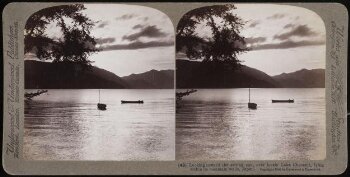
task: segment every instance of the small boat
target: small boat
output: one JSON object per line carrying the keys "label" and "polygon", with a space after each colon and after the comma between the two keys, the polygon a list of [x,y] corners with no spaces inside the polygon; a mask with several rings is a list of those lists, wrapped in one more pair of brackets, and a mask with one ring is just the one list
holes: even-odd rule
{"label": "small boat", "polygon": [[106,106],[108,105],[101,103],[100,102],[100,89],[99,92],[99,101],[97,105],[97,108],[100,110],[106,110]]}
{"label": "small boat", "polygon": [[294,99],[290,100],[292,99],[287,99],[289,100],[272,100],[272,103],[294,103]]}
{"label": "small boat", "polygon": [[250,100],[250,87],[249,89],[249,97],[248,108],[251,109],[257,109],[257,104],[255,103],[251,103]]}
{"label": "small boat", "polygon": [[248,103],[248,108],[253,109],[257,109],[257,104],[255,103]]}
{"label": "small boat", "polygon": [[144,103],[143,100],[131,101],[129,101],[121,100],[122,105],[123,104],[128,103],[132,103],[143,104]]}
{"label": "small boat", "polygon": [[106,110],[106,104],[98,103],[97,106],[99,110]]}

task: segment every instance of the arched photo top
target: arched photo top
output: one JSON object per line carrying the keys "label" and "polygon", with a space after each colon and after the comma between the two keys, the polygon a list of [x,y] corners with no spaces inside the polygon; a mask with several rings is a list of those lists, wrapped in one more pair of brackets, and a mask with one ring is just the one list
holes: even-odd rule
{"label": "arched photo top", "polygon": [[[120,77],[128,76],[134,74],[139,74],[154,71],[163,71],[168,70],[172,72],[175,68],[174,54],[175,40],[174,27],[169,17],[159,10],[148,7],[136,5],[87,3],[85,4],[72,4],[49,7],[38,11],[29,17],[25,26],[25,60],[35,60],[43,62],[64,63],[76,63],[82,66],[95,67],[102,68]],[[168,86],[156,86],[151,84],[147,86],[137,86],[143,88],[173,88],[174,84],[169,82]],[[129,87],[131,84],[125,84],[120,87]]]}
{"label": "arched photo top", "polygon": [[[304,69],[325,69],[325,56],[326,34],[325,25],[321,17],[314,12],[305,8],[289,5],[261,4],[238,4],[213,5],[200,7],[192,10],[184,14],[177,25],[176,38],[176,57],[181,63],[184,60],[208,63],[216,62],[229,67],[234,70],[243,65],[257,69],[271,76],[298,71]],[[271,67],[275,63],[279,63],[279,67]]]}

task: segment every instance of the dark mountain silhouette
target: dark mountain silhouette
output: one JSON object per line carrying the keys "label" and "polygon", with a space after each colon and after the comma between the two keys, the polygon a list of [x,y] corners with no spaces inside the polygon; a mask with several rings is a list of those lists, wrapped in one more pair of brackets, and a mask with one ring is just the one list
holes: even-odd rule
{"label": "dark mountain silhouette", "polygon": [[284,87],[297,88],[311,88],[324,87],[325,82],[324,69],[307,70],[305,69],[291,73],[287,74],[283,74],[276,76],[272,77],[263,72],[253,68],[243,65],[238,69],[234,71],[228,71],[224,72],[210,69],[209,67],[201,62],[198,62],[186,60],[177,60],[176,63],[177,68],[176,75],[176,82],[177,88],[245,88],[249,87],[256,88],[280,88]]}
{"label": "dark mountain silhouette", "polygon": [[245,66],[244,65],[239,69],[235,71],[228,71],[219,75],[217,70],[211,72],[210,69],[205,66],[200,62],[197,62],[185,60],[177,60],[176,63],[177,69],[176,74],[176,80],[177,88],[244,88],[251,87],[272,88],[279,87],[279,84],[275,80],[265,73],[256,69]]}
{"label": "dark mountain silhouette", "polygon": [[107,88],[125,88],[129,87],[127,83],[122,79],[116,75],[110,72],[100,68],[96,67],[92,67],[91,70],[83,70],[81,66],[77,64],[67,63],[54,63],[44,62],[29,60],[25,60],[25,88],[28,89],[82,89]]}
{"label": "dark mountain silhouette", "polygon": [[279,75],[273,76],[274,79],[279,83],[280,83],[281,87],[294,88],[324,88],[325,86],[325,70],[323,69],[313,69],[311,70],[303,69],[290,73],[283,73]]}
{"label": "dark mountain silhouette", "polygon": [[90,70],[84,70],[79,64],[65,63],[53,63],[30,60],[25,60],[25,88],[28,89],[95,89],[99,88],[112,89],[134,88],[143,89],[163,89],[167,88],[171,89],[174,88],[174,70],[163,70],[161,71],[153,70],[143,73],[126,76],[122,78],[109,71],[92,66]]}
{"label": "dark mountain silhouette", "polygon": [[174,87],[174,70],[164,70],[158,71],[156,70],[152,70],[147,72],[138,74],[132,74],[128,76],[122,77],[125,81],[129,84],[130,88],[134,88],[139,89],[143,88],[148,89],[146,88],[166,89],[173,89]]}
{"label": "dark mountain silhouette", "polygon": [[[153,70],[143,73],[126,76],[121,78],[113,73],[97,67],[93,67],[89,70],[83,70],[78,64],[56,63],[52,63],[29,60],[25,60],[25,89],[86,89],[109,88],[113,89],[132,88],[174,88],[174,74],[173,70],[165,70],[159,71]],[[243,65],[241,68],[235,71],[218,72],[218,70],[211,70],[208,65],[204,65],[200,62],[184,60],[176,60],[177,70],[177,75],[176,79],[177,88],[245,88],[249,87],[256,88],[278,88],[282,87],[291,88],[325,88],[325,69],[316,69],[310,70],[304,69],[290,73],[285,73],[271,77],[265,73],[253,68],[248,67]]]}

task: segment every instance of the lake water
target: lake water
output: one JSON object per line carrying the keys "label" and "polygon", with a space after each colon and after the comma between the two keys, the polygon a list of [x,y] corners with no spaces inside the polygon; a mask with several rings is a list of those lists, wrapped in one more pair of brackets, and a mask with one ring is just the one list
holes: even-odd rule
{"label": "lake water", "polygon": [[[101,103],[107,104],[107,110],[101,111],[97,110],[98,96],[98,90],[84,90],[49,90],[47,94],[40,95],[25,103],[24,158],[32,160],[175,160],[175,111],[174,90],[117,90],[113,89],[101,90]],[[144,104],[121,104],[121,100],[144,100]],[[26,92],[34,92],[37,90],[26,90]]]}
{"label": "lake water", "polygon": [[[184,97],[176,114],[176,159],[181,160],[295,160],[320,160],[324,159],[326,154],[325,115],[325,88],[313,88],[311,89],[251,89],[251,101],[258,104],[257,110],[249,110],[247,106],[248,98],[248,89],[200,89],[196,92]],[[294,99],[295,103],[272,103],[270,99]]]}

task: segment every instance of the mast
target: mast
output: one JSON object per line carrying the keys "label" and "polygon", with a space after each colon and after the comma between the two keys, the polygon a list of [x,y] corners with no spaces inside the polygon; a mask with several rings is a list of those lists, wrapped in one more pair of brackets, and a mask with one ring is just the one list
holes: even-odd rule
{"label": "mast", "polygon": [[249,104],[250,102],[250,86],[249,88]]}

